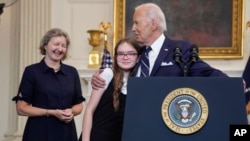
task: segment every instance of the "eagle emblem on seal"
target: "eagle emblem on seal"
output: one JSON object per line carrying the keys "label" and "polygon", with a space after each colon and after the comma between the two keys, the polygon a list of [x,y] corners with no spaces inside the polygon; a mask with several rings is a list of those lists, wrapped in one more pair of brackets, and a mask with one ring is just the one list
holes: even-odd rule
{"label": "eagle emblem on seal", "polygon": [[176,108],[177,110],[175,115],[176,115],[175,117],[176,119],[182,121],[180,122],[186,123],[191,122],[194,117],[195,117],[196,113],[197,112],[193,112],[193,108],[194,104],[193,102],[187,99],[183,99],[181,100],[177,102],[176,102],[175,106],[176,104]]}

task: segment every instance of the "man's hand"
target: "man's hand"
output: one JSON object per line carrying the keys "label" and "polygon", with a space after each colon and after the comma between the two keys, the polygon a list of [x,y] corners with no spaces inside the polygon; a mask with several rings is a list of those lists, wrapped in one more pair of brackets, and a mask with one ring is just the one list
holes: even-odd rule
{"label": "man's hand", "polygon": [[91,83],[92,87],[92,89],[95,89],[96,90],[100,88],[104,88],[105,86],[105,80],[104,79],[100,77],[100,73],[101,73],[104,71],[100,69],[100,70],[97,71],[92,77]]}

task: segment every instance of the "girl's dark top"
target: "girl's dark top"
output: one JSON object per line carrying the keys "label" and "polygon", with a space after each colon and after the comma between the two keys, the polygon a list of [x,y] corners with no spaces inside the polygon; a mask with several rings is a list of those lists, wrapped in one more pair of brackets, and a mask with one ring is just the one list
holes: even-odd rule
{"label": "girl's dark top", "polygon": [[[43,58],[40,63],[34,64],[26,67],[23,74],[19,88],[18,93],[12,100],[14,101],[23,100],[28,103],[35,107],[47,109],[61,109],[72,108],[72,106],[80,103],[86,100],[82,95],[80,80],[77,70],[73,67],[61,63],[60,71],[54,73],[54,70],[46,65]],[[77,134],[74,119],[69,123],[65,123],[61,121],[57,118],[52,116],[44,116],[40,117],[28,117],[23,136],[23,141],[77,141]],[[22,97],[18,96],[19,93],[21,93]]]}
{"label": "girl's dark top", "polygon": [[[124,115],[125,107],[126,95],[122,94],[120,94],[120,106],[119,110],[115,113],[113,106],[113,96],[114,89],[113,84],[113,80],[112,80],[109,85],[107,89],[102,96],[102,97],[94,113],[93,117],[93,121],[90,139],[92,141],[121,141],[123,124]],[[80,139],[78,140],[81,140],[81,136]]]}

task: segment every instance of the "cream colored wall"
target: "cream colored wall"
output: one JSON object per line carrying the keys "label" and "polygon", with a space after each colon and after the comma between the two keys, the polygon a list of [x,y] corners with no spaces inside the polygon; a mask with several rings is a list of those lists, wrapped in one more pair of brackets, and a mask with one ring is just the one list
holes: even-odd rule
{"label": "cream colored wall", "polygon": [[[87,30],[92,29],[98,29],[100,21],[106,21],[113,22],[113,0],[53,0],[52,5],[52,10],[51,27],[60,27],[68,31],[70,35],[72,43],[70,50],[70,58],[66,62],[75,66],[80,69],[86,69],[88,62],[88,53],[93,49],[88,43],[89,33],[88,35]],[[99,47],[99,51],[104,48]]]}
{"label": "cream colored wall", "polygon": [[9,104],[8,104],[10,101],[8,95],[10,93],[9,90],[10,86],[9,85],[9,81],[10,81],[8,77],[10,76],[9,70],[10,66],[10,43],[11,39],[10,34],[10,28],[9,24],[11,21],[11,20],[10,16],[8,16],[11,11],[9,10],[11,9],[4,9],[4,13],[0,16],[0,67],[1,65],[0,74],[0,101],[1,105],[0,110],[1,115],[0,118],[0,125],[1,123],[0,130],[0,139],[3,139],[3,136],[6,131],[6,130],[8,126],[8,122],[7,124],[8,118]]}
{"label": "cream colored wall", "polygon": [[15,94],[17,90],[16,88],[18,84],[19,79],[18,76],[18,66],[19,68],[17,61],[19,57],[18,53],[19,51],[18,46],[19,42],[16,40],[19,38],[18,31],[18,23],[19,17],[17,16],[18,12],[19,9],[17,5],[13,5],[12,7],[4,8],[4,11],[0,17],[0,67],[1,65],[0,74],[0,104],[1,102],[0,110],[1,114],[0,119],[0,141],[2,141],[6,138],[4,136],[10,132],[13,132],[10,130],[15,130],[17,122],[16,121],[17,117],[12,115],[11,113],[15,112],[15,106],[11,101],[11,97]]}
{"label": "cream colored wall", "polygon": [[[51,27],[60,27],[67,31],[70,35],[72,43],[70,51],[70,58],[65,63],[75,66],[79,71],[83,85],[83,93],[88,97],[89,92],[87,84],[91,75],[95,71],[91,69],[87,69],[88,57],[88,52],[92,49],[88,43],[89,34],[85,32],[89,29],[96,29],[101,21],[105,20],[113,22],[113,0],[53,0],[51,3],[51,18]],[[18,40],[12,40],[16,38],[19,28],[18,24],[13,27],[13,21],[18,23],[18,17],[13,9],[18,9],[14,6],[3,9],[4,13],[0,17],[0,67],[1,65],[0,74],[0,104],[1,102],[0,110],[1,114],[0,119],[0,141],[6,140],[5,139],[4,135],[13,132],[10,130],[15,130],[16,126],[16,114],[14,110],[14,103],[11,102],[11,97],[15,94],[17,85],[15,85],[19,79],[17,74],[13,74],[13,69],[18,68],[15,59],[19,55],[18,44]],[[250,0],[245,0],[245,14],[243,23],[244,31],[243,39],[244,57],[243,59],[235,60],[206,60],[209,64],[226,72],[231,76],[241,76],[250,52],[250,28],[246,30],[246,22],[250,20]],[[76,117],[78,133],[80,130],[82,114],[80,116]],[[12,18],[16,17],[17,22]]]}

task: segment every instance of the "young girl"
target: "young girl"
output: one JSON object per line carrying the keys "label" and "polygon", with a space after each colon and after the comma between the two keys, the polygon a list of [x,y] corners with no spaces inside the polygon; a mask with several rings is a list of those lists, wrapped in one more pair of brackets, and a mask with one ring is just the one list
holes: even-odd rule
{"label": "young girl", "polygon": [[123,122],[125,106],[126,97],[127,93],[127,81],[130,74],[136,63],[137,63],[140,47],[135,40],[128,38],[123,38],[116,44],[115,49],[114,62],[113,71],[111,68],[107,68],[102,72],[101,77],[106,80],[106,86],[97,90],[93,89],[87,106],[84,114],[82,128],[82,137],[80,137],[80,141],[121,141]]}

